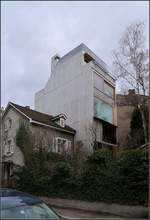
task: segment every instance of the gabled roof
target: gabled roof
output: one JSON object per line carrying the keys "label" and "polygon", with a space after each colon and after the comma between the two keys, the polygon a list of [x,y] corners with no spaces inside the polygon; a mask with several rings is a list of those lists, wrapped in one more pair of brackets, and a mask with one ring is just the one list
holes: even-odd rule
{"label": "gabled roof", "polygon": [[66,121],[67,117],[66,115],[61,113],[62,114],[59,114],[53,117],[52,120],[52,121],[56,121],[55,120],[63,117]]}
{"label": "gabled roof", "polygon": [[64,126],[66,127],[62,127],[54,122],[54,121],[51,120],[56,117],[54,117],[54,116],[39,112],[31,109],[27,106],[26,107],[22,106],[19,105],[11,102],[9,102],[7,107],[5,111],[7,111],[7,109],[10,105],[11,106],[16,109],[19,113],[23,115],[29,119],[31,123],[40,123],[42,125],[47,125],[56,129],[63,130],[67,132],[67,131],[73,133],[77,132],[74,129],[67,125]]}

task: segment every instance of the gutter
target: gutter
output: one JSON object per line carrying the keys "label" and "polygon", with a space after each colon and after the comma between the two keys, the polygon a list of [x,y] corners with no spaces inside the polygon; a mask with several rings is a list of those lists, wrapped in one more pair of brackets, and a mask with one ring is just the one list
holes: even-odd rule
{"label": "gutter", "polygon": [[34,123],[40,125],[48,127],[61,131],[73,134],[75,134],[75,132],[66,130],[64,129],[58,128],[54,126],[49,125],[39,122],[36,121],[31,119],[30,117],[30,123]]}

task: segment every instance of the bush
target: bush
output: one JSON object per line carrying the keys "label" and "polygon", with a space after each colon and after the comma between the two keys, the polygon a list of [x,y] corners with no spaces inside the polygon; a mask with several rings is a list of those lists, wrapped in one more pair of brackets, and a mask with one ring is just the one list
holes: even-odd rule
{"label": "bush", "polygon": [[32,161],[32,165],[23,167],[18,174],[19,179],[17,180],[18,188],[25,191],[38,195],[54,197],[79,199],[93,201],[100,201],[110,203],[115,203],[135,205],[144,205],[148,204],[148,150],[131,150],[122,152],[120,157],[120,161],[116,162],[112,161],[111,152],[104,150],[98,150],[93,152],[87,159],[83,164],[81,174],[79,175],[76,169],[76,166],[74,167],[68,162],[61,161],[62,157],[59,155],[54,154],[53,160],[61,160],[54,163],[54,167],[53,170],[47,169],[48,165],[44,165],[45,163],[49,164],[49,161],[44,161],[43,165],[40,165],[38,156],[34,155],[34,157]]}
{"label": "bush", "polygon": [[112,156],[110,151],[105,149],[100,149],[102,150],[95,150],[89,157],[88,155],[87,162],[88,163],[93,164],[101,166],[105,168],[107,168],[110,163],[112,160]]}
{"label": "bush", "polygon": [[57,162],[55,166],[53,171],[53,175],[52,175],[55,180],[65,179],[73,176],[75,172],[74,168],[68,163],[62,162]]}
{"label": "bush", "polygon": [[148,203],[148,150],[143,150],[137,149],[135,150],[130,150],[126,151],[121,155],[121,159],[119,163],[118,164],[119,168],[120,186],[126,193],[125,197],[121,199],[131,202],[130,201],[132,197],[134,203],[140,204],[144,204]]}

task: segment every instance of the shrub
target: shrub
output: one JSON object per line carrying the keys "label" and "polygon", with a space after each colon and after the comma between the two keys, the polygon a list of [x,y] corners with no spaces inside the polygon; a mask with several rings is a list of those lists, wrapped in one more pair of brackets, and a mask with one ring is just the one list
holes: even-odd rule
{"label": "shrub", "polygon": [[105,149],[101,149],[99,150],[95,150],[90,156],[89,155],[85,164],[87,164],[88,167],[96,168],[98,167],[99,169],[99,167],[103,169],[107,169],[109,168],[111,163],[112,163],[112,156],[110,151]]}
{"label": "shrub", "polygon": [[[141,145],[145,143],[144,133],[143,124],[142,116],[139,108],[137,106],[133,111],[131,118],[130,127],[130,134],[128,142],[129,142],[129,147],[132,148],[130,147],[134,148],[137,148]],[[148,108],[145,106],[143,110],[145,117],[146,130],[148,131]],[[148,136],[148,133],[147,134]]]}
{"label": "shrub", "polygon": [[121,199],[130,202],[131,198],[135,204],[146,204],[148,201],[148,150],[145,150],[137,149],[135,150],[129,150],[122,153],[120,162],[118,163],[119,169],[119,177],[120,179],[119,184],[122,190],[126,192],[125,196]]}
{"label": "shrub", "polygon": [[39,162],[39,158],[36,153],[33,155],[32,164],[24,166],[18,173],[17,187],[22,190],[38,195],[65,198],[69,198],[86,200],[93,201],[100,201],[110,203],[115,203],[135,205],[144,205],[148,204],[148,150],[132,150],[126,151],[121,153],[120,157],[120,161],[112,161],[111,152],[104,150],[98,150],[93,152],[87,159],[83,164],[81,173],[79,176],[75,166],[74,168],[70,163],[62,161],[62,156],[54,154],[53,160],[61,160],[56,162],[53,162],[54,166],[53,171],[48,168],[49,161],[44,161],[41,166]]}
{"label": "shrub", "polygon": [[53,178],[57,179],[55,178],[59,179],[64,178],[62,179],[68,178],[74,175],[75,170],[73,168],[69,163],[61,162],[57,162],[54,168],[53,173]]}

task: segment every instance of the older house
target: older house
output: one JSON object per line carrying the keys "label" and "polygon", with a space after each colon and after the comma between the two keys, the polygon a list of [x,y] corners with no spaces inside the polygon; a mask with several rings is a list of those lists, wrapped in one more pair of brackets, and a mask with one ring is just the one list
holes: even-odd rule
{"label": "older house", "polygon": [[134,89],[129,89],[128,92],[128,94],[117,94],[116,98],[117,106],[117,117],[118,121],[117,138],[120,150],[128,147],[128,142],[130,130],[130,124],[132,116],[132,114],[134,110],[138,105],[138,104],[143,102],[144,103],[148,106],[149,102],[149,97],[147,96],[140,95],[136,94]]}
{"label": "older house", "polygon": [[72,154],[74,150],[74,140],[75,130],[70,127],[66,124],[66,119],[67,119],[66,115],[62,114],[55,116],[44,114],[40,112],[33,110],[28,106],[24,107],[11,102],[9,102],[3,114],[2,119],[2,141],[3,171],[3,175],[4,181],[10,182],[9,181],[11,175],[12,169],[14,169],[18,166],[24,166],[24,156],[21,150],[16,144],[16,133],[19,126],[22,121],[26,122],[29,126],[29,128],[36,138],[37,147],[43,140],[42,144],[46,147],[47,150],[60,153],[64,151],[69,154]]}
{"label": "older house", "polygon": [[92,152],[94,147],[98,148],[105,147],[111,148],[116,146],[116,130],[117,126],[115,85],[115,80],[109,71],[107,65],[88,48],[87,46],[82,43],[61,58],[57,53],[51,60],[51,74],[49,79],[44,88],[35,94],[35,110],[48,114],[59,114],[62,112],[67,115],[67,123],[76,130],[75,141],[80,140],[83,142],[85,147],[88,152]]}

